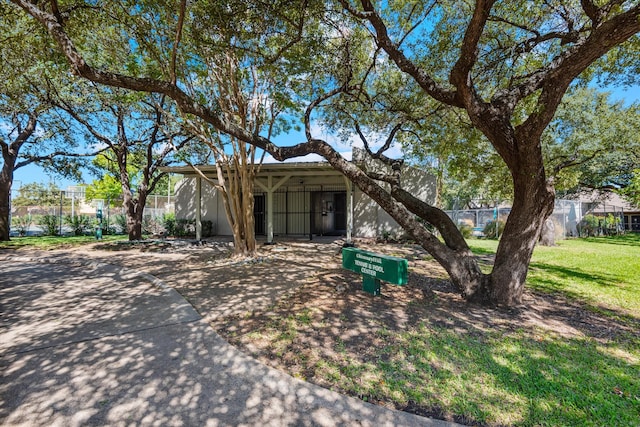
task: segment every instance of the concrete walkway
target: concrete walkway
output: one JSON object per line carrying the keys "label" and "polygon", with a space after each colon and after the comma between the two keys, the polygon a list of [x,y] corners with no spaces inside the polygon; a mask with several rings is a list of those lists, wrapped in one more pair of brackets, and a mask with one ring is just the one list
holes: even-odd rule
{"label": "concrete walkway", "polygon": [[379,407],[300,381],[260,363],[238,351],[217,335],[190,305],[175,291],[150,275],[99,263],[61,263],[51,259],[3,258],[0,254],[0,373],[0,425],[59,426],[89,425],[232,426],[333,426],[337,425],[392,426],[449,426],[453,425]]}

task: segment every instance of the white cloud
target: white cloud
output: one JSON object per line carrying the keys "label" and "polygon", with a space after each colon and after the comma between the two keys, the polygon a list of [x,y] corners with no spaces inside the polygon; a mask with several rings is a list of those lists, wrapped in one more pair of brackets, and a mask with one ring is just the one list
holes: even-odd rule
{"label": "white cloud", "polygon": [[[283,162],[286,163],[294,163],[298,162],[303,163],[310,163],[327,162],[322,156],[313,153],[307,155],[288,159]],[[266,155],[264,159],[263,163],[267,164],[280,163],[280,162],[276,160],[270,155]],[[351,162],[352,155],[351,151],[343,151],[339,153],[347,160]]]}
{"label": "white cloud", "polygon": [[[316,121],[311,122],[311,136],[325,141],[344,156],[350,162],[353,147],[363,148],[364,144],[358,135],[354,132],[350,133],[346,138],[331,132]],[[370,144],[370,148],[374,151],[380,148],[384,143],[387,135],[375,134],[366,135]],[[314,154],[290,159],[285,162],[321,162],[326,161],[321,156]],[[398,158],[403,157],[401,147],[394,143],[384,154],[391,158]],[[264,163],[278,163],[272,156],[267,154],[264,159]]]}

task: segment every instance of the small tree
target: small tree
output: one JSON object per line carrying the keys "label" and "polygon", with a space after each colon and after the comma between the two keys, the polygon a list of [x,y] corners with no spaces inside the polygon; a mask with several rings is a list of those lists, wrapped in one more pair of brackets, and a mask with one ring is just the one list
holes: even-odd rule
{"label": "small tree", "polygon": [[130,240],[138,240],[142,238],[143,228],[143,215],[147,199],[163,175],[159,168],[171,164],[171,156],[190,141],[193,137],[184,135],[183,131],[169,122],[170,116],[167,112],[172,107],[165,104],[165,97],[153,95],[142,97],[117,89],[109,90],[96,88],[94,90],[93,104],[78,108],[71,104],[62,93],[51,101],[72,117],[97,141],[107,147],[94,162],[94,166],[102,170],[106,175],[92,185],[96,191],[89,196],[115,197],[114,183],[119,181],[126,220],[126,229]]}

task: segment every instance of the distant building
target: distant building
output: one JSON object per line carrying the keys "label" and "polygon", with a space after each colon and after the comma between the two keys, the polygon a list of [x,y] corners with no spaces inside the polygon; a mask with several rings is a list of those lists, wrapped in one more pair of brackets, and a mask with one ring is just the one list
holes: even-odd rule
{"label": "distant building", "polygon": [[576,199],[581,202],[583,215],[591,214],[597,216],[604,217],[610,214],[616,217],[620,217],[624,230],[629,231],[640,232],[640,208],[629,203],[618,194],[612,191],[601,192],[595,191],[580,192]]}

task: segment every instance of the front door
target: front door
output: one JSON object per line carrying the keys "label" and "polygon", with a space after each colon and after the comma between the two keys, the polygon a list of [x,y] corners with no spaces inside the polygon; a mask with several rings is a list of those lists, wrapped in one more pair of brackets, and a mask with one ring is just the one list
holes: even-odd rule
{"label": "front door", "polygon": [[346,192],[340,192],[334,194],[333,200],[334,210],[334,231],[340,233],[346,232],[347,217],[347,213]]}
{"label": "front door", "polygon": [[254,209],[255,231],[255,235],[265,235],[265,195],[254,195]]}

